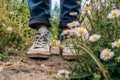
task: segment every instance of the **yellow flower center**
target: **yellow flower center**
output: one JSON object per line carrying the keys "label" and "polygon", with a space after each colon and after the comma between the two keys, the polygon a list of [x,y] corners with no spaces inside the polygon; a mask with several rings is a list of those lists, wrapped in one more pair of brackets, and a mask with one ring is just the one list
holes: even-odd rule
{"label": "yellow flower center", "polygon": [[108,57],[110,54],[110,52],[105,52],[104,55],[106,57]]}
{"label": "yellow flower center", "polygon": [[71,26],[74,27],[76,23],[74,21],[73,23],[72,21]]}
{"label": "yellow flower center", "polygon": [[93,38],[96,42],[97,38],[95,35]]}
{"label": "yellow flower center", "polygon": [[60,45],[59,47],[63,49],[64,47],[64,45]]}
{"label": "yellow flower center", "polygon": [[67,29],[64,31],[68,32],[71,30]]}
{"label": "yellow flower center", "polygon": [[117,12],[112,12],[112,16],[117,16]]}
{"label": "yellow flower center", "polygon": [[88,10],[89,9],[89,5],[87,3],[84,7],[85,10]]}
{"label": "yellow flower center", "polygon": [[116,42],[116,45],[119,46],[120,46],[120,41]]}
{"label": "yellow flower center", "polygon": [[82,30],[79,30],[79,33],[82,34],[84,33],[84,30],[80,29]]}

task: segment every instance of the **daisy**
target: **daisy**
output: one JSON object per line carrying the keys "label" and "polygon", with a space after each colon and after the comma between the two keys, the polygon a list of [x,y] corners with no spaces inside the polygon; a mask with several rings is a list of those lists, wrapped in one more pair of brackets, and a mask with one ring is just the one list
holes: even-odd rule
{"label": "daisy", "polygon": [[78,27],[73,30],[75,31],[72,31],[74,35],[78,36],[76,37],[81,37],[86,38],[90,35],[89,34],[86,28],[82,27]]}
{"label": "daisy", "polygon": [[67,29],[65,31],[64,29],[61,35],[69,35],[70,31],[71,30]]}
{"label": "daisy", "polygon": [[75,16],[79,15],[78,14],[77,12],[72,12],[68,15]]}
{"label": "daisy", "polygon": [[111,49],[105,49],[101,52],[100,57],[100,58],[104,60],[105,61],[109,60],[110,59],[114,56],[114,52],[111,51]]}
{"label": "daisy", "polygon": [[101,36],[97,34],[94,34],[90,36],[89,39],[90,42],[94,42],[98,40]]}
{"label": "daisy", "polygon": [[120,38],[119,40],[114,42],[113,44],[112,42],[112,46],[113,48],[116,47],[120,47]]}
{"label": "daisy", "polygon": [[80,25],[78,21],[74,21],[72,22],[67,24],[67,25],[69,28],[78,27]]}
{"label": "daisy", "polygon": [[120,10],[119,10],[115,9],[117,10],[112,10],[111,13],[108,14],[108,18],[110,19],[119,17],[120,15]]}
{"label": "daisy", "polygon": [[75,35],[76,31],[76,30],[77,29],[73,28],[71,30],[70,28],[70,33],[71,37],[73,35]]}
{"label": "daisy", "polygon": [[84,11],[85,9],[85,11],[90,9],[90,8],[89,4],[85,4],[83,8]]}
{"label": "daisy", "polygon": [[83,27],[79,27],[78,30],[79,36],[82,36],[87,37],[89,35],[87,29]]}
{"label": "daisy", "polygon": [[57,74],[57,76],[62,78],[63,77],[68,78],[70,74],[70,72],[66,70],[59,70]]}
{"label": "daisy", "polygon": [[105,0],[101,0],[101,3],[104,4],[105,2]]}

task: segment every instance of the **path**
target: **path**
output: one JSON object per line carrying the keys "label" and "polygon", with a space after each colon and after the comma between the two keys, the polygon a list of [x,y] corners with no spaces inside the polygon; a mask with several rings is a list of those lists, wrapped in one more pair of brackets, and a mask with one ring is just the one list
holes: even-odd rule
{"label": "path", "polygon": [[[4,68],[2,72],[0,72],[0,80],[59,80],[54,77],[56,74],[58,70],[64,69],[68,69],[69,65],[73,64],[71,63],[73,62],[69,62],[61,58],[62,57],[56,54],[52,54],[52,56],[48,59],[44,60],[38,59],[37,60],[33,59],[26,58],[26,57],[23,59],[22,60],[18,57],[11,56],[10,58],[10,62],[6,63],[5,70]],[[53,52],[57,53],[55,51]],[[55,50],[57,49],[53,49]]]}

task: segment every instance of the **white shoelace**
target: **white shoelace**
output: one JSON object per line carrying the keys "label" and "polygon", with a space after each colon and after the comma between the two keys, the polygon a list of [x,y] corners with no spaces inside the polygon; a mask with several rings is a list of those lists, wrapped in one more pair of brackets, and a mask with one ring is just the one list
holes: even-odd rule
{"label": "white shoelace", "polygon": [[37,32],[35,37],[34,48],[47,48],[47,45],[49,45],[49,40],[50,42],[49,38],[49,34],[50,36],[49,32],[45,32],[43,33]]}

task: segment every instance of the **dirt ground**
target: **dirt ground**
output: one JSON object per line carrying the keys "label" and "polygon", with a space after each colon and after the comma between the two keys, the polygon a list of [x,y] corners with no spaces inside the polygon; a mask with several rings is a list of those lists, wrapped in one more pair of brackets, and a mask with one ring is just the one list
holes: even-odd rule
{"label": "dirt ground", "polygon": [[55,78],[56,75],[58,70],[67,69],[69,69],[69,65],[73,65],[71,64],[74,62],[65,60],[60,56],[57,54],[59,53],[54,51],[52,55],[49,59],[32,59],[25,57],[21,57],[23,58],[16,56],[12,56],[8,57],[10,58],[9,62],[3,63],[4,62],[0,62],[0,66],[3,66],[3,68],[0,72],[0,80],[57,80],[59,79]]}

